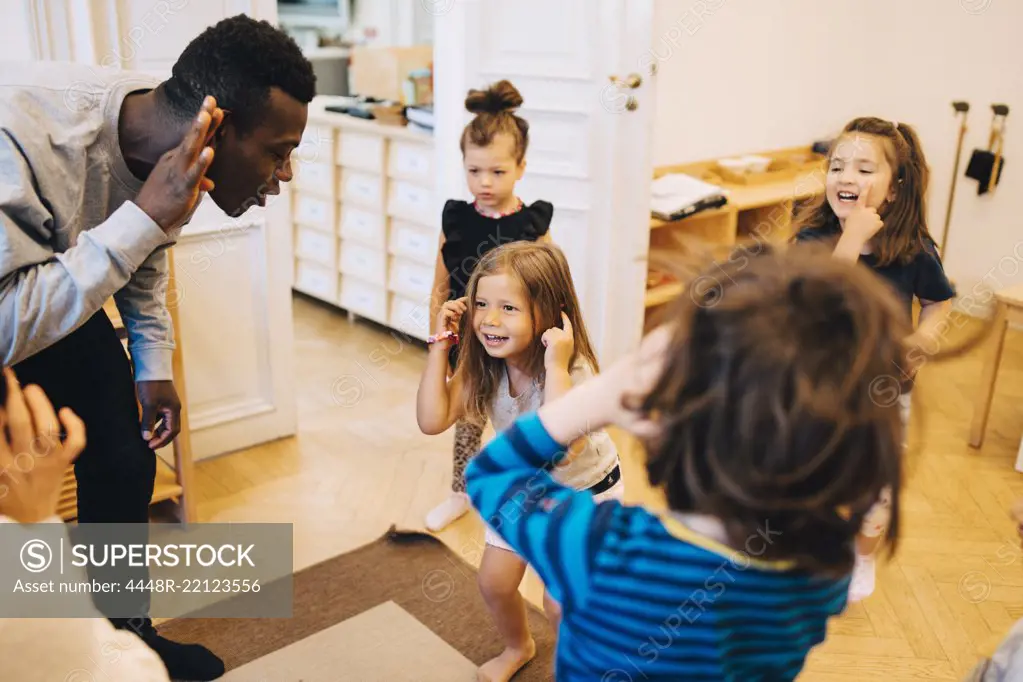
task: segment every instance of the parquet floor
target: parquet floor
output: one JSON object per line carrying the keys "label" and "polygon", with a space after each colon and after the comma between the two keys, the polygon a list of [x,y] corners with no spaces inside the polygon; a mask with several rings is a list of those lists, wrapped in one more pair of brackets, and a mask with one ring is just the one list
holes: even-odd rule
{"label": "parquet floor", "polygon": [[[1014,621],[1023,617],[1023,552],[1007,513],[1011,501],[1023,495],[1023,476],[1012,469],[1023,431],[1023,333],[1010,330],[984,446],[977,452],[965,443],[981,364],[979,353],[923,370],[915,397],[913,451],[909,460],[902,540],[896,559],[879,565],[877,592],[832,623],[828,640],[812,653],[801,679],[807,682],[960,680],[982,655],[989,655]],[[418,432],[414,414],[416,389],[425,351],[368,322],[349,324],[343,314],[298,297],[295,304],[299,436],[198,463],[199,517],[204,521],[282,521],[295,523],[295,570],[376,539],[392,525],[418,530],[425,514],[446,493],[450,471],[451,434],[430,438]],[[472,563],[478,563],[482,550],[482,526],[472,513],[441,533],[442,540]],[[656,504],[656,496],[645,485],[637,453],[623,445],[629,500]],[[522,589],[537,604],[542,591],[531,575]]]}

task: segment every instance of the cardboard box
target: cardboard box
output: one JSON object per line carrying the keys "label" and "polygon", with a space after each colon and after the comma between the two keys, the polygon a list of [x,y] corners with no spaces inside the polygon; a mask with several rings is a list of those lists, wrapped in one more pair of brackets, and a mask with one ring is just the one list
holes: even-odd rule
{"label": "cardboard box", "polygon": [[423,45],[410,47],[356,47],[352,49],[349,77],[351,94],[356,95],[369,96],[404,103],[404,84],[411,72],[426,68],[432,68],[433,56],[433,45]]}

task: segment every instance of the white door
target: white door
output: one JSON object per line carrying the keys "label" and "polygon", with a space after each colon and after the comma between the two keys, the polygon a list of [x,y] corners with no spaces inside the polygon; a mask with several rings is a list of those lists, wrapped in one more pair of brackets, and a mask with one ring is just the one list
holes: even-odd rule
{"label": "white door", "polygon": [[[531,123],[526,173],[517,190],[526,203],[545,198],[555,206],[551,237],[567,254],[590,334],[602,364],[608,364],[639,340],[642,330],[648,244],[650,165],[649,143],[654,101],[652,77],[641,70],[652,40],[652,0],[432,0],[426,5],[435,15],[435,103],[437,156],[441,160],[437,203],[449,197],[468,198],[458,141],[469,116],[463,104],[467,91],[507,77],[523,95],[524,103],[519,113]],[[632,72],[640,76],[635,88],[611,83],[614,76],[622,84]]]}
{"label": "white door", "polygon": [[[177,304],[193,458],[200,459],[294,434],[296,425],[292,362],[291,274],[292,246],[285,192],[264,209],[254,208],[238,219],[229,218],[207,198],[186,226],[174,250],[174,283],[177,290]],[[68,60],[108,68],[142,71],[164,79],[184,47],[207,27],[226,17],[242,13],[277,23],[276,0],[96,0],[72,3],[41,0],[32,4],[33,48],[35,58]],[[170,447],[160,454],[170,459]]]}

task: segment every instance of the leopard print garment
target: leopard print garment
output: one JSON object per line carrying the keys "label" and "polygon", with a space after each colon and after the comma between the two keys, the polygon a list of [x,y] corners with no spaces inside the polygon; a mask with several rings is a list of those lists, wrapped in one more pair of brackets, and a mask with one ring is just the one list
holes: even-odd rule
{"label": "leopard print garment", "polygon": [[480,451],[483,430],[481,426],[473,422],[461,418],[456,424],[453,454],[453,464],[452,491],[464,493],[466,490],[465,471],[470,459]]}

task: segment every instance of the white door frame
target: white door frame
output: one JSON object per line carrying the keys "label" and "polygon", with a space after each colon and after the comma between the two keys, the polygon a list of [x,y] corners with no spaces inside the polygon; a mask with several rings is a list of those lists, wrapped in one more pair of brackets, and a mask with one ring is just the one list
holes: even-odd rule
{"label": "white door frame", "polygon": [[[610,172],[609,191],[599,197],[590,207],[611,216],[608,233],[593,235],[584,274],[574,282],[581,296],[595,302],[587,307],[586,323],[603,366],[637,344],[642,335],[649,235],[649,199],[651,172],[650,138],[654,103],[654,79],[644,72],[642,87],[623,94],[599,88],[592,93],[594,108],[602,113],[595,117],[603,143],[595,150],[602,166]],[[468,88],[482,85],[471,81],[465,54],[468,30],[466,8],[474,3],[486,8],[485,0],[433,0],[430,6],[436,9],[434,35],[435,154],[438,161],[435,214],[439,215],[446,198],[470,198],[466,186],[459,147],[460,136],[469,117],[463,106]],[[641,55],[648,54],[652,38],[653,0],[594,0],[594,11],[599,7],[600,36],[616,36],[602,53],[604,64],[593,65],[601,74],[624,76],[642,66]],[[630,94],[639,104],[635,111],[628,111],[621,105]]]}

